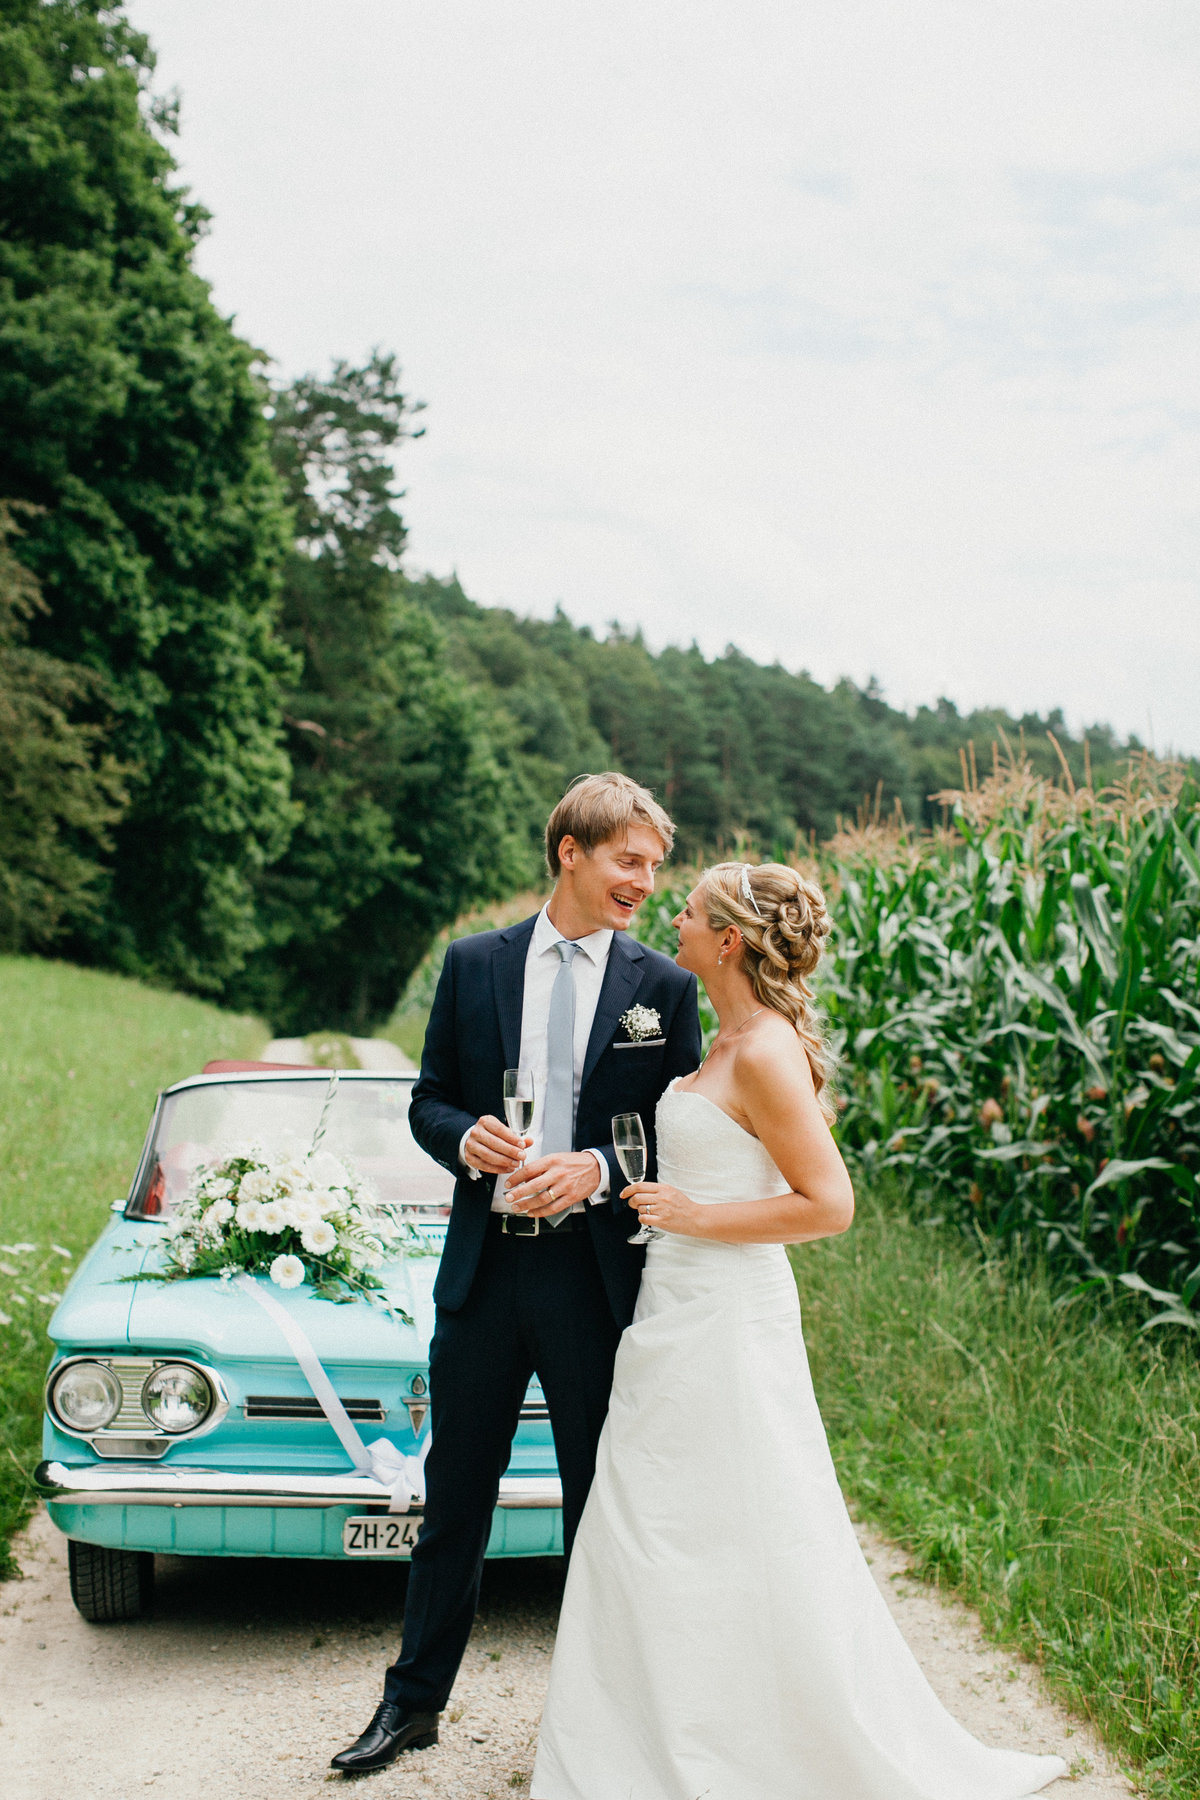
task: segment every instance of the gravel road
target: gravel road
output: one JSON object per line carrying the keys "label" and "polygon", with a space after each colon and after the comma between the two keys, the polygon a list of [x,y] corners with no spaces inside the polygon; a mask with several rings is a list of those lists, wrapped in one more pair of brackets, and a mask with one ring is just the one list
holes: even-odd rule
{"label": "gravel road", "polygon": [[[159,1558],[156,1613],[144,1623],[89,1627],[75,1612],[68,1598],[65,1543],[42,1511],[15,1546],[25,1578],[0,1586],[0,1790],[5,1800],[125,1800],[144,1791],[172,1800],[275,1800],[341,1785],[327,1770],[329,1756],[356,1736],[372,1712],[403,1608],[403,1566]],[[552,1560],[488,1565],[480,1616],[435,1749],[408,1755],[370,1780],[369,1793],[383,1800],[492,1800],[527,1789],[561,1590],[561,1566]],[[863,1541],[879,1584],[936,1690],[960,1719],[984,1741],[1061,1754],[1077,1767],[1077,1777],[1046,1790],[1049,1800],[1121,1800],[1133,1791],[1115,1772],[1088,1730],[1045,1699],[1034,1670],[985,1643],[974,1615],[905,1577],[903,1555],[864,1532]]]}

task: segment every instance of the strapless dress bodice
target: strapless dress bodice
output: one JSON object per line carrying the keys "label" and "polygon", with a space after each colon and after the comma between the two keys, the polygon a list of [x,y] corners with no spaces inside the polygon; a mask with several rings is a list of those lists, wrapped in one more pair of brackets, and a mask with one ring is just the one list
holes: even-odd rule
{"label": "strapless dress bodice", "polygon": [[656,1112],[658,1179],[683,1191],[695,1202],[713,1204],[765,1198],[789,1191],[789,1185],[760,1141],[705,1096],[694,1089],[681,1089],[676,1080],[661,1095]]}

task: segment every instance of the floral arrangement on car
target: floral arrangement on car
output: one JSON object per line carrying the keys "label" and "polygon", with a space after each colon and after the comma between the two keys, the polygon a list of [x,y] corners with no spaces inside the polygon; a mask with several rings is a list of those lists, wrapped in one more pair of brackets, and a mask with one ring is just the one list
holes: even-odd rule
{"label": "floral arrangement on car", "polygon": [[379,1298],[384,1286],[377,1272],[393,1234],[366,1200],[358,1181],[332,1153],[319,1149],[272,1157],[257,1147],[247,1145],[196,1171],[189,1192],[168,1223],[163,1267],[156,1278],[169,1281],[209,1276],[230,1280],[237,1274],[266,1274],[278,1288],[294,1289],[309,1281],[315,1293],[329,1299]]}

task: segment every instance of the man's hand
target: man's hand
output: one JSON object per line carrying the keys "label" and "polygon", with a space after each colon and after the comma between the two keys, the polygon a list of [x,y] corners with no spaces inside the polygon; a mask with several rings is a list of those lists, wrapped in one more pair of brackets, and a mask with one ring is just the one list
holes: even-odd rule
{"label": "man's hand", "polygon": [[599,1186],[600,1176],[596,1157],[588,1151],[554,1153],[528,1162],[521,1171],[521,1180],[508,1185],[504,1193],[518,1211],[532,1217],[550,1217],[586,1200]]}
{"label": "man's hand", "polygon": [[506,1175],[519,1168],[522,1152],[531,1145],[533,1139],[519,1137],[503,1121],[492,1115],[484,1115],[478,1119],[467,1135],[462,1147],[462,1156],[468,1165],[484,1173]]}

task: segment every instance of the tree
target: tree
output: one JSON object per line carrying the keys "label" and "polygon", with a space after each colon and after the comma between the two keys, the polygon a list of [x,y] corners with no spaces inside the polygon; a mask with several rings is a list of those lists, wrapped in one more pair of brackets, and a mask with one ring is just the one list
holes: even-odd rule
{"label": "tree", "polygon": [[298,527],[285,569],[281,631],[295,655],[300,677],[285,699],[300,821],[287,851],[257,882],[267,942],[228,989],[232,999],[264,1010],[280,1028],[308,1029],[317,1024],[363,1031],[387,1016],[435,933],[471,903],[509,892],[532,873],[513,793],[492,753],[486,709],[450,665],[441,633],[427,612],[414,603],[399,564],[406,540],[389,455],[410,434],[415,407],[404,397],[394,357],[377,353],[360,369],[338,361],[327,381],[308,376],[277,393],[273,416],[273,452]]}
{"label": "tree", "polygon": [[13,553],[9,543],[19,530],[13,507],[0,501],[0,949],[9,952],[46,949],[72,927],[95,916],[104,888],[98,853],[107,849],[125,803],[122,769],[105,749],[103,728],[72,717],[83,702],[96,700],[100,680],[90,671],[66,665],[26,645],[28,620],[44,606],[35,579]]}
{"label": "tree", "polygon": [[112,718],[111,744],[130,773],[131,807],[113,834],[108,877],[94,917],[76,920],[73,953],[199,991],[218,991],[258,941],[253,877],[281,853],[294,819],[279,713],[279,683],[292,664],[272,631],[287,521],[270,461],[256,354],[216,311],[191,259],[206,216],[174,182],[174,163],[163,141],[173,116],[146,98],[154,59],[145,39],[103,0],[7,0],[0,34],[0,491],[39,505],[19,554],[41,582],[48,609],[30,621],[34,646],[100,676]]}
{"label": "tree", "polygon": [[1017,719],[996,708],[961,715],[948,700],[910,715],[889,705],[875,681],[861,688],[846,679],[827,689],[806,673],[757,663],[732,646],[710,659],[694,645],[653,652],[641,636],[614,625],[602,640],[558,611],[552,620],[522,618],[507,609],[476,605],[457,584],[425,578],[408,589],[439,623],[452,645],[454,664],[490,702],[489,729],[507,764],[514,793],[522,793],[530,842],[566,783],[585,768],[618,767],[654,789],[676,820],[678,854],[702,858],[744,842],[764,856],[792,849],[797,833],[829,837],[842,818],[878,801],[886,812],[898,800],[913,821],[935,824],[941,813],[928,796],[962,781],[960,757],[972,744],[979,768],[990,769],[993,749],[1024,748],[1040,773],[1055,777],[1061,769],[1051,730],[1076,783],[1084,780],[1089,767],[1097,785],[1116,777],[1127,751],[1106,728],[1093,728],[1085,742],[1067,732],[1060,714]]}
{"label": "tree", "polygon": [[581,773],[611,766],[611,753],[591,717],[588,685],[579,655],[579,644],[592,641],[590,631],[577,629],[560,608],[551,621],[521,619],[505,608],[479,605],[466,595],[456,577],[442,580],[426,575],[406,583],[410,597],[436,620],[449,645],[453,665],[468,682],[484,714],[494,756],[500,766],[515,825],[523,833],[530,870],[541,871],[545,821],[571,779]]}

